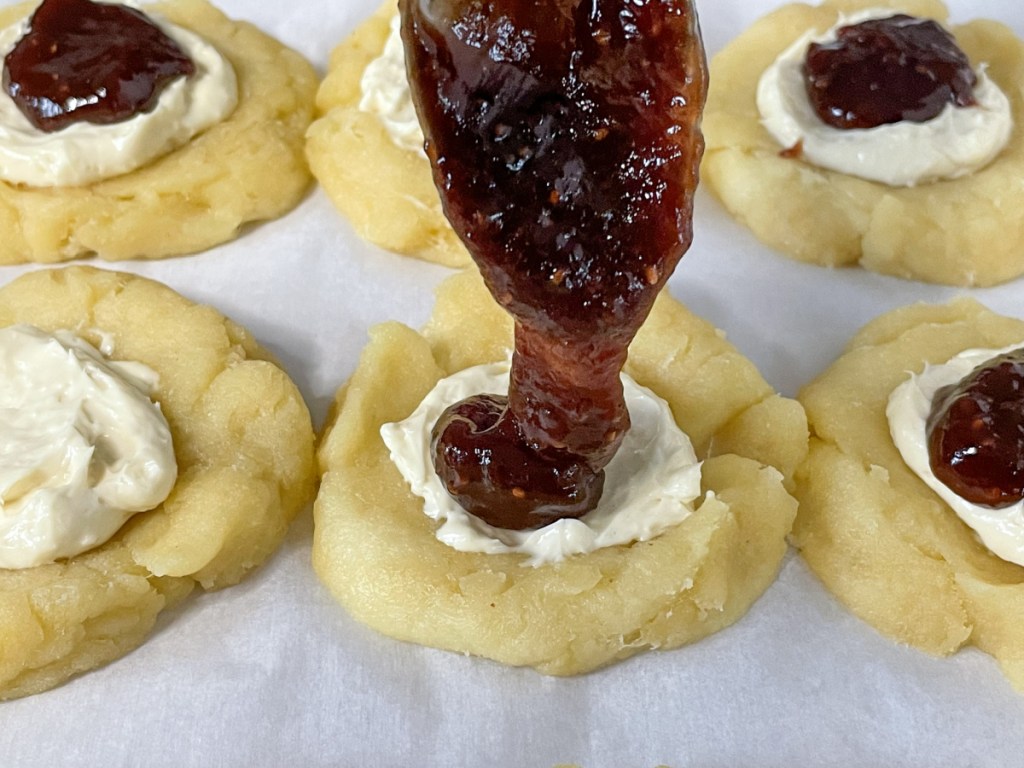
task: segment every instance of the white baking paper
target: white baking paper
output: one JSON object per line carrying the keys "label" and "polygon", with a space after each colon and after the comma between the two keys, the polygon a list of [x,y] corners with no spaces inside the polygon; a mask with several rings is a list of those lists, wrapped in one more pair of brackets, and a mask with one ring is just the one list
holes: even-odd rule
{"label": "white baking paper", "polygon": [[[305,512],[271,562],[236,588],[193,598],[163,618],[148,642],[127,657],[45,693],[0,705],[0,768],[114,766],[329,766],[427,768],[434,766],[524,767],[574,763],[591,768],[791,766],[1012,766],[1024,765],[1024,696],[1014,692],[989,657],[972,649],[941,661],[888,641],[840,607],[795,555],[788,558],[777,581],[740,623],[698,644],[672,652],[652,652],[580,678],[562,679],[390,640],[356,623],[332,600],[310,569],[311,514]],[[394,318],[418,327],[430,314],[432,290],[448,270],[385,253],[360,241],[320,191],[313,190],[298,209],[279,220],[254,227],[237,241],[196,256],[116,266],[161,280],[192,299],[211,304],[252,330],[284,363],[301,388],[319,425],[336,388],[351,374],[371,324]],[[670,282],[671,293],[720,327],[780,391],[789,396],[835,358],[856,328],[883,311],[917,300],[943,301],[963,292],[850,270],[834,271],[792,262],[762,246],[703,192],[697,202],[695,243]],[[375,8],[369,0],[221,0],[229,15],[250,20],[307,55],[322,72],[330,50]],[[775,0],[702,0],[700,10],[709,54],[777,4]],[[951,3],[957,21],[981,15],[1002,20],[1024,36],[1019,0],[956,0]],[[1024,317],[1023,281],[969,293],[999,312]],[[5,283],[28,268],[0,268],[0,283]]]}

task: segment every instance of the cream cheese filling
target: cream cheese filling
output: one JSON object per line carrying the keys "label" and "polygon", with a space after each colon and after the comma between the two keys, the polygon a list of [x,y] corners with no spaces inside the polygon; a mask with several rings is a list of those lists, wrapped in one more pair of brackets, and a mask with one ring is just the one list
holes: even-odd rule
{"label": "cream cheese filling", "polygon": [[941,388],[959,382],[977,367],[995,357],[1020,348],[1022,343],[1001,349],[969,349],[955,356],[944,364],[927,366],[921,374],[911,376],[891,393],[886,412],[892,438],[907,465],[930,488],[973,530],[988,549],[1003,560],[1024,565],[1024,501],[998,509],[970,503],[941,482],[931,470],[926,429],[926,424],[935,394]]}
{"label": "cream cheese filling", "polygon": [[430,448],[431,430],[445,407],[480,392],[507,393],[510,364],[506,361],[467,369],[440,381],[407,420],[383,425],[380,432],[395,464],[415,495],[423,499],[425,515],[442,523],[435,534],[439,540],[459,551],[490,553],[520,553],[528,555],[527,565],[537,566],[611,546],[649,540],[685,519],[694,511],[693,503],[700,495],[700,465],[687,435],[676,425],[668,404],[625,374],[621,375],[632,424],[615,456],[606,469],[605,491],[597,508],[578,520],[565,519],[536,530],[516,531],[495,528],[463,510],[448,494],[433,468]]}
{"label": "cream cheese filling", "polygon": [[106,542],[134,513],[154,508],[168,496],[176,481],[177,469],[170,430],[161,410],[149,397],[158,380],[155,371],[140,363],[110,361],[86,341],[66,329],[50,334],[25,324],[0,328],[0,568],[26,568],[73,556]]}
{"label": "cream cheese filling", "polygon": [[390,32],[381,54],[367,65],[360,82],[361,92],[359,110],[377,116],[391,140],[398,148],[423,154],[424,137],[415,110],[408,85],[403,45],[400,34],[400,17],[396,15],[391,19]]}

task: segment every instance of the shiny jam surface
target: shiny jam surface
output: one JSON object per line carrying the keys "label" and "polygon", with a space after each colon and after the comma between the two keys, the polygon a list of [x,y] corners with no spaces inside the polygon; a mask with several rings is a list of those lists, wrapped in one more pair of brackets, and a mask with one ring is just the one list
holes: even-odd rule
{"label": "shiny jam surface", "polygon": [[101,124],[120,122],[154,107],[162,89],[177,77],[194,73],[194,65],[178,45],[155,26],[138,10],[117,4],[94,3],[89,0],[44,0],[32,17],[29,30],[4,59],[3,88],[35,127],[46,132],[53,132],[79,121]]}
{"label": "shiny jam surface", "polygon": [[870,20],[840,28],[834,42],[823,44],[811,43],[803,69],[810,104],[825,123],[839,129],[870,128],[901,121],[924,122],[937,116],[950,103],[960,107],[974,105],[973,90],[976,78],[969,61],[950,33],[935,21],[900,14],[887,18]]}
{"label": "shiny jam surface", "polygon": [[541,5],[532,0],[402,0],[403,28],[411,86],[446,215],[471,252],[496,300],[515,318],[515,346],[508,397],[475,397],[449,408],[434,429],[434,464],[449,492],[467,510],[500,527],[524,529],[587,513],[601,497],[604,471],[630,424],[619,377],[629,344],[692,238],[692,204],[703,145],[698,123],[706,92],[706,67],[694,9],[688,0],[557,0]]}
{"label": "shiny jam surface", "polygon": [[927,425],[928,443],[931,467],[937,478],[969,502],[995,508],[1008,506],[1024,498],[1024,348],[997,357],[981,365],[958,383],[938,390]]}

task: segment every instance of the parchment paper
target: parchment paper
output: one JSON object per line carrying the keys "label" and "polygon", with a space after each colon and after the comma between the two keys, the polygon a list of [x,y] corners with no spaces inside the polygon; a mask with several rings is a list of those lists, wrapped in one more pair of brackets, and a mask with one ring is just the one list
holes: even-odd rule
{"label": "parchment paper", "polygon": [[[162,620],[150,640],[129,656],[44,694],[0,705],[0,767],[65,766],[549,766],[559,763],[614,767],[693,766],[1011,766],[1024,764],[1024,696],[1014,693],[990,658],[972,649],[942,661],[891,643],[841,608],[795,555],[788,558],[777,581],[739,624],[689,648],[641,656],[579,679],[562,679],[393,641],[355,623],[329,596],[310,570],[311,514],[306,511],[270,563],[236,588],[192,599]],[[299,208],[280,220],[255,227],[234,243],[191,257],[118,266],[165,282],[194,300],[211,304],[248,327],[280,357],[306,396],[318,425],[334,392],[352,371],[371,324],[394,318],[418,327],[430,312],[433,288],[448,271],[386,253],[361,242],[321,192],[313,190]],[[780,391],[789,396],[830,362],[856,328],[883,311],[915,300],[944,301],[962,292],[850,270],[833,271],[792,262],[763,247],[703,192],[696,211],[696,241],[669,284],[673,294],[720,327]],[[307,55],[322,73],[330,50],[375,8],[370,0],[221,0],[232,16],[250,20]],[[700,5],[708,53],[714,53],[750,22],[779,4],[772,0],[704,0]],[[1019,0],[952,1],[954,21],[984,16],[1003,20],[1024,36]],[[1024,317],[1020,282],[970,293],[997,311]],[[3,268],[0,281],[5,283],[27,268]]]}

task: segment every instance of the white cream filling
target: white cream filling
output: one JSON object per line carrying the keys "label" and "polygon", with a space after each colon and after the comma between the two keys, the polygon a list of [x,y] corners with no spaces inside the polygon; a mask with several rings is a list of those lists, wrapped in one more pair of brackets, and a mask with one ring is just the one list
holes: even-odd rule
{"label": "white cream filling", "polygon": [[107,361],[94,347],[68,330],[49,334],[29,325],[16,325],[0,329],[0,568],[27,568],[76,555],[107,541],[132,514],[157,507],[174,487],[177,471],[170,430],[159,408],[148,396],[157,382],[156,372],[141,363]]}
{"label": "white cream filling", "polygon": [[383,425],[380,432],[394,463],[415,494],[424,500],[424,514],[442,522],[435,536],[458,551],[490,553],[520,552],[529,556],[526,565],[538,566],[610,546],[649,540],[685,519],[693,512],[693,503],[700,495],[700,465],[687,435],[677,427],[667,403],[623,373],[622,380],[632,424],[612,462],[606,468],[605,490],[598,507],[580,519],[565,519],[536,530],[516,531],[495,528],[463,510],[447,492],[433,469],[430,447],[431,430],[445,407],[477,393],[507,393],[510,365],[508,361],[469,368],[439,382],[407,420]]}
{"label": "white cream filling", "polygon": [[[49,134],[35,128],[19,110],[5,90],[0,91],[0,180],[35,187],[84,185],[132,171],[186,143],[197,134],[221,121],[233,111],[238,101],[237,81],[233,68],[215,47],[197,35],[148,13],[152,22],[176,42],[195,64],[195,73],[189,77],[178,78],[160,93],[155,109],[118,123],[103,125],[79,122]],[[27,18],[0,31],[0,58],[5,57],[29,28]]]}
{"label": "white cream filling", "polygon": [[369,63],[363,73],[360,84],[361,90],[360,111],[375,115],[379,119],[393,143],[400,148],[423,154],[424,139],[415,110],[408,85],[403,45],[400,34],[400,17],[396,15],[391,19],[391,30],[381,54]]}
{"label": "white cream filling", "polygon": [[926,427],[935,393],[941,388],[959,382],[978,366],[995,357],[1020,348],[1024,343],[1000,349],[972,349],[962,352],[941,365],[928,365],[920,375],[913,375],[891,392],[886,411],[892,438],[907,465],[975,532],[988,549],[1003,560],[1024,565],[1024,501],[999,509],[973,504],[964,499],[935,477],[930,466]]}
{"label": "white cream filling", "polygon": [[762,75],[757,88],[757,104],[764,126],[782,147],[791,148],[800,144],[803,158],[814,165],[893,186],[910,186],[935,180],[961,177],[983,168],[999,154],[1008,142],[1013,128],[1011,106],[1007,97],[986,74],[984,66],[979,67],[974,92],[977,105],[969,107],[947,106],[938,116],[924,123],[906,121],[865,129],[841,130],[828,125],[819,118],[807,97],[802,69],[808,46],[813,42],[824,43],[835,41],[837,28],[869,19],[888,17],[900,12],[891,8],[874,8],[843,18],[821,35],[810,30],[784,51]]}

